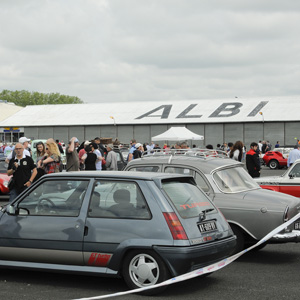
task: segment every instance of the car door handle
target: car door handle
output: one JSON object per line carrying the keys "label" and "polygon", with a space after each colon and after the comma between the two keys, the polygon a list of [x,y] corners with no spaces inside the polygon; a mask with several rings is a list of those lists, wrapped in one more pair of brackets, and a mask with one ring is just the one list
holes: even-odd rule
{"label": "car door handle", "polygon": [[87,236],[88,234],[88,228],[89,227],[85,226],[84,231],[84,236]]}

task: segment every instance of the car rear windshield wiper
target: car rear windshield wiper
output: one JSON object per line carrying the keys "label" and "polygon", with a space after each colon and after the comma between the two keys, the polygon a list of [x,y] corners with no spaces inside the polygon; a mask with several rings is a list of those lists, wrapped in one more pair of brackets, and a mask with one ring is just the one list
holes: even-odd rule
{"label": "car rear windshield wiper", "polygon": [[211,209],[206,209],[202,211],[199,215],[199,222],[201,222],[205,220],[206,219],[206,215],[209,211],[210,212],[214,210],[214,208],[209,208]]}

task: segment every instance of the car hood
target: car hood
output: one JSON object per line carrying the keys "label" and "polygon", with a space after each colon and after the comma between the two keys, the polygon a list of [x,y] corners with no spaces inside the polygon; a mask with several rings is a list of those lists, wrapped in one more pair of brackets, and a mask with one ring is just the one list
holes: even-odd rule
{"label": "car hood", "polygon": [[254,202],[259,203],[263,206],[272,208],[276,208],[289,206],[290,208],[298,206],[300,206],[300,200],[296,197],[292,196],[282,193],[274,191],[263,189],[256,189],[258,190],[254,190],[246,192],[244,196],[244,200],[249,201],[249,203],[253,201]]}

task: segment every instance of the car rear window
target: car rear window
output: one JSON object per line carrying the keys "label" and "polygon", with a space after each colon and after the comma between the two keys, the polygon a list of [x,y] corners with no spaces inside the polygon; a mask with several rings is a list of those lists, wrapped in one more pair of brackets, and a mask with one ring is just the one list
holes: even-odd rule
{"label": "car rear window", "polygon": [[183,218],[189,218],[196,217],[205,210],[210,209],[214,209],[214,207],[207,196],[195,185],[191,183],[177,180],[169,181],[162,181],[162,187],[165,192],[175,207],[179,214]]}
{"label": "car rear window", "polygon": [[213,174],[213,177],[217,184],[217,185],[222,192],[227,193],[233,193],[255,189],[259,188],[258,184],[254,181],[252,177],[247,173],[243,167],[233,167],[235,168],[231,168],[223,169],[218,171]]}

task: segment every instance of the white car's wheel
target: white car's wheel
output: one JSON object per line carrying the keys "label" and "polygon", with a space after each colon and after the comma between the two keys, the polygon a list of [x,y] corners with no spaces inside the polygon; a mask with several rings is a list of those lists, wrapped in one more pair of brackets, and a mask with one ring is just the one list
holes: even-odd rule
{"label": "white car's wheel", "polygon": [[271,160],[269,163],[269,168],[272,169],[277,169],[279,165],[278,161],[276,160]]}
{"label": "white car's wheel", "polygon": [[[160,257],[154,252],[146,250],[137,250],[129,253],[125,258],[123,265],[123,277],[129,288],[133,289],[151,286],[163,281],[167,280],[169,277],[169,273],[164,263]],[[158,293],[165,289],[165,287],[159,288],[148,290],[143,294],[152,295]]]}

